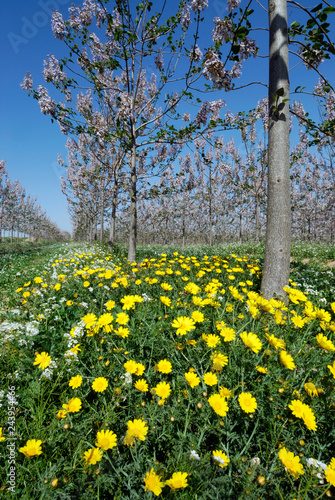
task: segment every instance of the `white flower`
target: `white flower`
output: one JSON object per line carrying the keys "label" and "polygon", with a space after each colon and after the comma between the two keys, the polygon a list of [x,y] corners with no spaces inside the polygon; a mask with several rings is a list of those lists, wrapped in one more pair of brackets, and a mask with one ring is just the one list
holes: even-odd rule
{"label": "white flower", "polygon": [[195,460],[200,461],[200,457],[196,452],[195,450],[191,450],[189,458],[191,460]]}
{"label": "white flower", "polygon": [[224,459],[219,456],[214,455],[213,458],[214,460],[219,462],[220,464],[224,466],[225,462],[224,463]]}
{"label": "white flower", "polygon": [[126,372],[124,376],[121,376],[122,379],[124,379],[124,383],[123,385],[131,384],[132,382],[132,377],[130,373],[128,372]]}
{"label": "white flower", "polygon": [[260,465],[260,461],[259,457],[255,457],[251,459],[250,462],[250,466],[253,467]]}
{"label": "white flower", "polygon": [[306,461],[308,467],[310,467],[312,465],[317,468],[321,467],[324,471],[325,470],[327,469],[327,465],[320,461],[312,458],[308,458]]}

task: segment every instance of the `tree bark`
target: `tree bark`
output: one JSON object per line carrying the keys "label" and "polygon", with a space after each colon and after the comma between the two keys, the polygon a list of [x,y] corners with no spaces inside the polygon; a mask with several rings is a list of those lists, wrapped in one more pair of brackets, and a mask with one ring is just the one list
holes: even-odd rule
{"label": "tree bark", "polygon": [[110,227],[109,243],[112,247],[113,246],[115,242],[116,228],[116,211],[117,205],[118,189],[117,182],[115,179],[115,183],[113,191],[112,202],[111,224]]}
{"label": "tree bark", "polygon": [[133,139],[131,150],[131,182],[130,205],[130,232],[129,239],[128,260],[131,262],[135,262],[136,256],[137,229],[137,182],[136,159],[136,146],[135,139]]}
{"label": "tree bark", "polygon": [[281,102],[289,96],[288,51],[287,18],[287,0],[269,0],[269,26],[270,38],[269,42],[270,48],[269,54],[270,58],[269,69],[269,121],[268,144],[268,188],[266,242],[264,265],[261,288],[263,296],[268,299],[275,297],[285,298],[283,287],[289,284],[290,262],[291,232],[290,174],[289,169],[289,109],[288,102]]}
{"label": "tree bark", "polygon": [[100,239],[101,243],[103,241],[104,233],[104,190],[102,187],[101,194],[101,206],[100,217],[101,221],[100,234]]}

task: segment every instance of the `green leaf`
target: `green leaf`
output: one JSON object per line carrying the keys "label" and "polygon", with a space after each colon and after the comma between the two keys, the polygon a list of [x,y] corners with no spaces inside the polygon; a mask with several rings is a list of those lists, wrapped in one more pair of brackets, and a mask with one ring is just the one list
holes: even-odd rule
{"label": "green leaf", "polygon": [[278,89],[277,88],[276,95],[280,97],[284,95],[285,92],[283,87]]}
{"label": "green leaf", "polygon": [[321,3],[315,7],[313,9],[312,8],[310,12],[313,13],[318,11],[322,9],[322,3]]}
{"label": "green leaf", "polygon": [[300,26],[299,22],[295,21],[296,22],[291,23],[291,29],[294,30],[298,29]]}

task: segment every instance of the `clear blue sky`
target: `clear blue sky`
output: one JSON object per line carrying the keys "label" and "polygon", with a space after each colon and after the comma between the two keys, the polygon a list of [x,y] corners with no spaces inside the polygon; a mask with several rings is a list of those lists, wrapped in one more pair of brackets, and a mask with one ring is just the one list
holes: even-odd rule
{"label": "clear blue sky", "polygon": [[[59,126],[41,113],[37,102],[19,87],[27,70],[33,75],[35,88],[40,83],[48,87],[42,78],[43,61],[50,52],[60,59],[63,55],[62,42],[54,39],[50,25],[52,9],[56,8],[68,17],[67,10],[73,0],[17,0],[3,2],[0,23],[1,45],[0,61],[2,70],[1,87],[1,102],[0,159],[5,159],[8,172],[12,181],[17,178],[31,196],[37,196],[39,202],[50,218],[62,229],[71,232],[71,224],[67,209],[67,202],[60,190],[60,176],[65,175],[65,171],[57,163],[58,152],[66,159],[67,155],[65,146],[66,138],[59,130]],[[223,93],[222,97],[227,101],[227,108],[234,112],[242,109],[249,110],[267,93],[265,87],[255,86],[241,91]],[[257,61],[253,59],[248,61],[243,71],[242,83],[255,79],[267,82],[267,59]],[[307,72],[301,64],[290,73],[291,88],[301,85],[312,87],[317,78],[311,71]],[[210,6],[205,14],[208,19],[226,14],[226,2],[222,0],[209,0]],[[258,14],[251,17],[253,26],[267,27],[267,14],[256,4]],[[263,42],[260,48],[262,54],[267,54],[267,32],[257,32]],[[328,77],[334,79],[334,70],[329,62],[323,68]],[[296,19],[295,11],[289,10],[290,23]],[[315,2],[304,2],[304,6],[313,6]],[[301,99],[313,105],[312,98]],[[208,23],[208,34],[212,29],[212,23]],[[231,134],[227,132],[224,139],[229,140]],[[329,19],[335,18],[334,13]]]}

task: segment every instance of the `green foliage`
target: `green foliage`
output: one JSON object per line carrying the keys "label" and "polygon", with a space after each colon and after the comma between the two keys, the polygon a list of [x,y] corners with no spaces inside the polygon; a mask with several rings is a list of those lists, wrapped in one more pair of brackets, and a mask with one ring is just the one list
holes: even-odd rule
{"label": "green foliage", "polygon": [[[324,470],[307,463],[310,457],[328,465],[333,457],[335,398],[332,374],[335,304],[320,302],[319,297],[300,293],[294,281],[288,290],[289,304],[263,300],[258,294],[264,247],[234,244],[228,247],[195,246],[182,249],[173,246],[140,248],[138,263],[129,264],[119,246],[114,254],[100,247],[72,245],[54,247],[29,269],[29,282],[21,278],[11,300],[14,307],[2,309],[0,319],[1,359],[7,358],[0,368],[1,387],[0,425],[5,441],[0,442],[1,484],[7,487],[8,461],[7,444],[10,438],[6,394],[13,385],[17,399],[15,417],[16,446],[15,497],[22,499],[133,499],[153,498],[153,493],[145,490],[144,477],[153,469],[164,483],[176,472],[187,473],[187,486],[175,491],[165,484],[160,498],[205,499],[321,498],[331,487],[326,480],[321,484],[316,474],[325,475]],[[85,463],[84,453],[95,448],[100,430],[111,430],[117,437],[116,445],[102,452],[102,459],[95,463]],[[283,446],[300,458],[304,474],[294,478],[279,459],[278,452]],[[128,423],[135,419],[146,421],[148,432],[143,440],[136,439],[132,446],[127,445]],[[292,414],[290,407],[292,400],[302,401],[314,413],[317,429]],[[247,413],[238,401],[241,393],[251,393],[258,403],[255,411]],[[41,454],[26,457],[20,450],[31,439],[41,440]],[[220,394],[230,409],[222,413],[209,403],[214,394]],[[72,398],[79,398],[82,405],[77,411],[59,415]],[[191,368],[199,378],[199,384],[192,388],[184,378]],[[294,262],[292,276],[309,275],[301,262]],[[109,385],[100,393],[91,385],[99,377],[106,379]],[[37,352],[50,354],[51,363],[39,368]],[[229,459],[221,469],[212,454],[219,451]],[[280,361],[283,349],[292,357],[294,368]],[[305,250],[316,259],[328,252],[310,247]],[[164,397],[158,393],[161,381],[169,384],[170,393]],[[324,280],[326,274],[313,284],[320,292],[329,286]],[[71,377],[82,376],[82,384],[74,389],[69,386]],[[141,392],[134,385],[141,378],[148,384],[148,391]],[[172,371],[161,369],[157,363],[166,359],[172,364]],[[305,387],[306,382],[314,384],[319,397],[314,397]],[[242,332],[253,333],[254,344],[241,339]],[[187,318],[179,333],[175,322],[178,318]],[[303,246],[295,243],[293,253],[302,254]],[[206,373],[218,377],[213,384],[206,379]],[[13,259],[16,274],[22,261]],[[321,335],[331,342],[322,347]],[[278,347],[274,338],[285,343]]]}

